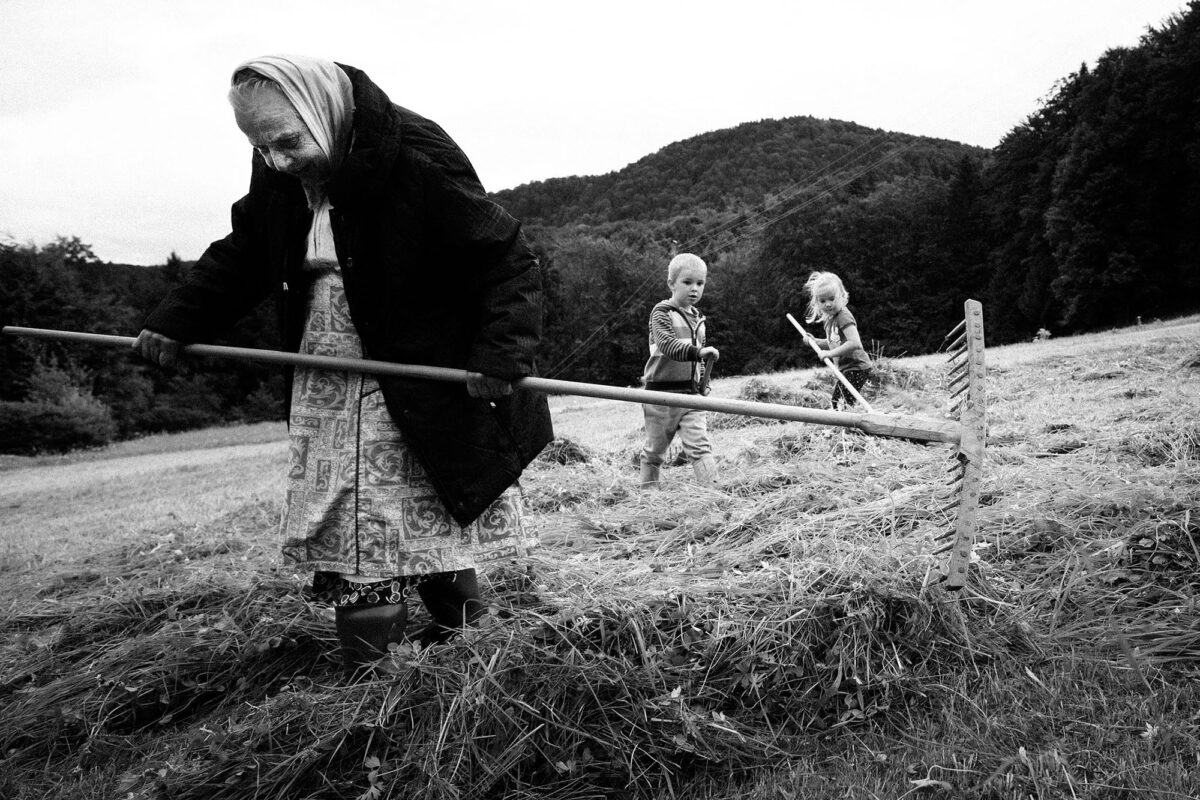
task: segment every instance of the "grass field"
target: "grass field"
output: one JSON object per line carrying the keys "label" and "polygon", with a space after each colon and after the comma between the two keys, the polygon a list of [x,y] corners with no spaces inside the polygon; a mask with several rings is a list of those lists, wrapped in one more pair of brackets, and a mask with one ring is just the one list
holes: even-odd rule
{"label": "grass field", "polygon": [[[1106,333],[989,349],[989,432],[976,558],[968,588],[954,594],[940,587],[933,540],[951,521],[938,510],[949,449],[811,425],[709,415],[723,478],[715,490],[696,486],[688,466],[667,467],[661,492],[638,492],[633,458],[641,442],[640,408],[608,400],[552,398],[557,441],[522,479],[528,523],[543,545],[524,562],[484,574],[492,609],[481,629],[435,650],[398,649],[388,676],[354,687],[340,683],[330,614],[302,600],[299,580],[277,566],[274,528],[287,446],[282,425],[259,425],[157,437],[63,457],[0,460],[0,798],[634,798],[1195,798],[1200,785],[1200,322],[1193,318]],[[887,360],[875,410],[942,419],[946,408],[942,358]],[[815,398],[829,377],[807,370],[716,381],[713,393],[727,397]]]}

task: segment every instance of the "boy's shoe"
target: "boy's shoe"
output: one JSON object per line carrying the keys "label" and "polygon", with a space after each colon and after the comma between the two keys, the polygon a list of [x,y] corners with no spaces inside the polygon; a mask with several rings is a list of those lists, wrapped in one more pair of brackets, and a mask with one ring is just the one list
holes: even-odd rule
{"label": "boy's shoe", "polygon": [[642,463],[641,467],[640,476],[640,488],[645,489],[655,489],[659,488],[660,471],[660,465]]}
{"label": "boy's shoe", "polygon": [[718,470],[716,464],[715,457],[711,455],[705,455],[693,462],[693,468],[697,481],[703,485],[710,486],[714,486],[718,480]]}

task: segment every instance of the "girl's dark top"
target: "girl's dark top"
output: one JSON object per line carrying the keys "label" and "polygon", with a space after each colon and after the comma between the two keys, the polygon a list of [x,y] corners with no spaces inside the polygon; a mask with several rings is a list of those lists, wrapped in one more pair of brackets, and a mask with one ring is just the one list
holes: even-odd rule
{"label": "girl's dark top", "polygon": [[[856,320],[848,308],[842,308],[836,315],[823,321],[826,337],[832,349],[846,340],[844,330],[852,326],[857,327]],[[860,370],[864,371],[872,369],[871,361],[865,349],[860,346],[848,353],[835,359],[837,365],[843,372]]]}
{"label": "girl's dark top", "polygon": [[[395,104],[362,71],[341,64],[354,85],[353,145],[329,187],[334,240],[353,320],[369,359],[457,368],[512,380],[535,374],[534,351],[541,335],[541,272],[516,220],[488,198],[465,154],[437,124]],[[282,338],[288,350],[298,349],[305,315],[306,278],[301,269],[312,215],[298,179],[272,170],[254,156],[249,192],[232,206],[232,233],[209,246],[181,285],[172,290],[146,320],[145,327],[186,343],[211,340],[270,295],[278,300]],[[545,396],[517,388],[511,396],[492,401],[470,398],[462,384],[379,376],[388,410],[420,457],[451,514],[463,525],[474,519],[508,487],[554,435]]]}

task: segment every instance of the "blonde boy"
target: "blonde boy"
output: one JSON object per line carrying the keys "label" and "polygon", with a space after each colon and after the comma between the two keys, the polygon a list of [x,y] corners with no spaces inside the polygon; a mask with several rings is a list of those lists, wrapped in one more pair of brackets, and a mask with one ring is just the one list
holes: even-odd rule
{"label": "blonde boy", "polygon": [[[672,297],[655,305],[649,319],[649,357],[644,369],[643,384],[647,390],[697,394],[703,380],[705,359],[719,359],[719,350],[705,344],[705,319],[696,306],[703,294],[707,278],[707,265],[695,254],[677,254],[668,265],[668,282]],[[673,438],[678,434],[685,454],[692,463],[697,480],[706,485],[715,484],[718,474],[708,436],[704,411],[643,403],[646,440],[641,456],[640,484],[644,488],[657,488],[664,457]]]}

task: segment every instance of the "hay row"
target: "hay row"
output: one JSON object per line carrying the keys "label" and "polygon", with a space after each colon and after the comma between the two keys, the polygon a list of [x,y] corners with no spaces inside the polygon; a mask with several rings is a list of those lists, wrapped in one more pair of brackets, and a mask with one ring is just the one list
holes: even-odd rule
{"label": "hay row", "polygon": [[[927,583],[930,562],[924,547],[900,537],[882,537],[887,509],[840,509],[805,530],[781,525],[769,510],[737,516],[716,497],[698,521],[659,525],[615,514],[599,523],[619,531],[605,540],[580,527],[577,552],[535,554],[531,568],[492,574],[493,611],[485,628],[435,651],[397,653],[395,676],[364,688],[335,686],[328,621],[305,603],[289,580],[192,568],[160,577],[162,586],[148,592],[138,581],[63,584],[54,599],[75,612],[9,617],[3,625],[40,641],[24,675],[10,677],[9,717],[0,744],[12,765],[103,747],[105,740],[152,729],[169,733],[203,721],[212,738],[167,737],[158,758],[170,765],[164,774],[130,778],[137,792],[164,785],[173,797],[294,797],[328,782],[363,790],[363,749],[380,755],[374,780],[396,788],[417,781],[430,797],[451,797],[466,787],[555,785],[588,791],[632,786],[651,793],[697,769],[760,769],[816,731],[860,722],[919,699],[938,676],[1004,657],[1021,629],[991,603],[951,604]],[[862,535],[830,541],[825,530],[857,519]],[[145,564],[144,551],[133,547],[127,555]],[[96,614],[77,615],[89,603]]]}

